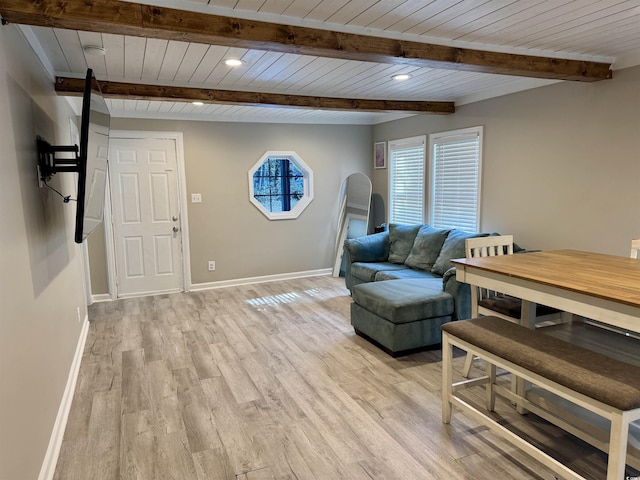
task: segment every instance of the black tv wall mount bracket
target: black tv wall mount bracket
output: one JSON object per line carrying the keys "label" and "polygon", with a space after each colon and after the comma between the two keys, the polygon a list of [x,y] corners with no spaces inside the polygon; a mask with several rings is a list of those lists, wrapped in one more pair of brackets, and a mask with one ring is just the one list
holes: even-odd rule
{"label": "black tv wall mount bracket", "polygon": [[[42,182],[47,183],[55,173],[64,172],[79,172],[80,161],[79,160],[79,148],[77,145],[59,146],[54,146],[38,135],[37,140],[38,160],[39,178]],[[73,153],[73,158],[65,157],[61,158],[56,155],[63,153]]]}

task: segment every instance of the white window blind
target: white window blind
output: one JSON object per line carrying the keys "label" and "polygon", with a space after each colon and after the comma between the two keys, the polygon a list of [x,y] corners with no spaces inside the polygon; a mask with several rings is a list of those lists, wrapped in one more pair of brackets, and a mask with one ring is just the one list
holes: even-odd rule
{"label": "white window blind", "polygon": [[437,228],[456,228],[464,231],[475,232],[479,231],[479,216],[481,165],[482,127],[472,128],[430,135],[430,149],[432,157],[432,189],[431,216],[430,223]]}
{"label": "white window blind", "polygon": [[389,219],[390,223],[414,224],[424,223],[424,215],[425,161],[425,151],[426,137],[422,136],[389,142],[390,170],[390,210]]}

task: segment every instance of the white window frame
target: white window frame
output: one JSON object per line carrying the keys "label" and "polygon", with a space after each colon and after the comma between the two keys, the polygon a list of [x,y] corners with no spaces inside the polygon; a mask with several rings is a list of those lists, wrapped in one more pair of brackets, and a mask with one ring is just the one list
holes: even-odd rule
{"label": "white window frame", "polygon": [[[468,231],[478,232],[480,228],[481,212],[482,159],[483,151],[483,127],[481,126],[467,128],[432,134],[429,135],[429,169],[431,190],[430,192],[429,221],[432,226],[438,228],[457,228],[461,230]],[[435,170],[436,166],[435,151],[436,146],[446,143],[452,143],[472,138],[476,137],[478,141],[478,147],[476,168],[476,181],[475,185],[476,193],[475,218],[475,225],[459,225],[442,223],[437,220],[435,211],[437,204],[435,197],[438,189],[436,183],[438,180]]]}
{"label": "white window frame", "polygon": [[[419,136],[389,141],[389,171],[388,175],[389,187],[389,204],[388,213],[389,223],[407,223],[406,221],[394,218],[393,213],[396,206],[394,198],[394,186],[395,180],[394,176],[395,168],[395,152],[402,149],[422,146],[423,150],[422,167],[421,178],[417,178],[421,187],[419,204],[421,211],[421,218],[412,219],[409,223],[424,223],[426,208],[426,165],[426,135]],[[418,176],[421,173],[417,172]]]}
{"label": "white window frame", "polygon": [[[249,200],[262,214],[270,220],[279,220],[296,219],[306,208],[310,204],[314,197],[313,190],[313,171],[299,156],[295,151],[267,151],[253,166],[248,172],[249,192]],[[269,157],[274,157],[285,158],[294,163],[299,170],[303,173],[304,192],[303,196],[290,211],[280,212],[271,212],[264,207],[254,196],[254,187],[253,178],[254,174]]]}

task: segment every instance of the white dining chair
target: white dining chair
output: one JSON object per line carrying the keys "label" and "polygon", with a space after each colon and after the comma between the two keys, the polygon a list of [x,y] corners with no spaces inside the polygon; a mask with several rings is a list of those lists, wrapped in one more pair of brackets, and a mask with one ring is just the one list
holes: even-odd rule
{"label": "white dining chair", "polygon": [[[533,304],[515,297],[498,292],[471,286],[471,300],[472,318],[490,315],[498,317],[533,328],[541,326],[570,320],[570,316],[564,314],[559,310],[543,305]],[[466,258],[472,258],[492,256],[509,255],[513,254],[513,235],[508,235],[471,238],[465,241],[465,248]],[[462,375],[468,377],[472,364],[473,357],[468,353]]]}

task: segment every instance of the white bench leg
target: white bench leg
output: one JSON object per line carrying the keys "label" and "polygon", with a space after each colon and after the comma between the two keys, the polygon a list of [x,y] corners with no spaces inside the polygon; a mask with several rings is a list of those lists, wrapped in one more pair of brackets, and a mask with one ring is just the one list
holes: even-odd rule
{"label": "white bench leg", "polygon": [[522,300],[521,311],[520,325],[524,326],[531,329],[535,329],[536,316],[536,312],[537,304],[526,300]]}
{"label": "white bench leg", "polygon": [[486,385],[486,409],[489,411],[495,411],[495,402],[496,396],[494,387],[496,382],[496,366],[488,362],[487,361],[486,370],[486,374],[488,378],[488,381]]}
{"label": "white bench leg", "polygon": [[560,315],[561,321],[560,319],[560,323],[567,324],[568,324],[572,323],[577,316],[568,312],[562,311]]}
{"label": "white bench leg", "polygon": [[[519,377],[515,376],[515,392],[518,397],[526,398],[526,384],[525,380]],[[524,415],[528,412],[524,406],[523,406],[521,401],[516,401],[516,411],[520,414]],[[512,389],[514,382],[512,379]]]}
{"label": "white bench leg", "polygon": [[625,470],[629,425],[629,421],[627,412],[622,412],[612,416],[611,423],[608,464],[607,471],[607,480],[619,480],[624,478]]}
{"label": "white bench leg", "polygon": [[463,376],[466,378],[470,377],[469,376],[472,365],[472,363],[474,359],[474,355],[470,353],[467,353],[463,370]]}
{"label": "white bench leg", "polygon": [[442,340],[442,363],[443,367],[442,376],[442,421],[446,424],[450,423],[452,414],[452,406],[450,398],[453,392],[453,371],[452,367],[453,351],[453,346],[450,344],[448,334],[443,331]]}
{"label": "white bench leg", "polygon": [[[479,298],[478,287],[471,286],[471,306],[472,310],[471,314],[471,318],[475,318],[479,317],[478,304]],[[470,372],[474,358],[473,354],[467,353],[463,370],[463,375],[465,378],[469,378]]]}

